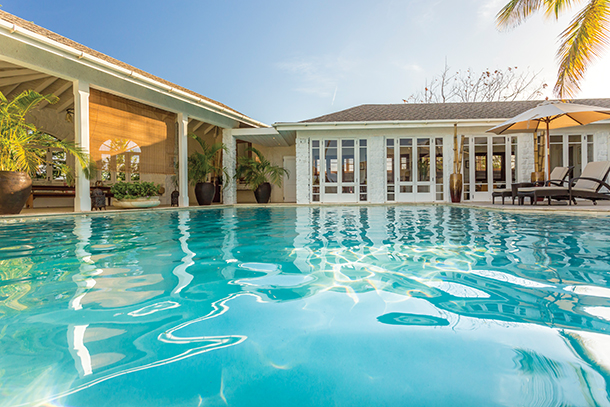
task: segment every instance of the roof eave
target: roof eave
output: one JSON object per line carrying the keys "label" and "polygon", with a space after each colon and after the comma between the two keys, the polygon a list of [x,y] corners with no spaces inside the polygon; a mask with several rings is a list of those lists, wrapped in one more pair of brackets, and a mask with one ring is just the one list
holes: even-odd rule
{"label": "roof eave", "polygon": [[162,92],[167,96],[178,99],[191,104],[208,109],[216,113],[251,126],[258,127],[270,127],[266,124],[258,121],[242,114],[230,110],[199,97],[190,94],[179,89],[147,77],[135,71],[126,69],[110,62],[78,50],[37,33],[33,32],[13,23],[0,19],[0,28],[12,35],[16,33],[30,39],[46,45],[50,47],[76,57],[77,60],[84,60],[111,70],[135,82],[148,87],[152,86],[158,91]]}
{"label": "roof eave", "polygon": [[405,128],[432,127],[448,128],[452,127],[457,123],[458,125],[474,127],[487,127],[496,125],[505,122],[509,118],[495,118],[491,119],[454,119],[432,120],[404,120],[382,121],[360,121],[338,122],[305,122],[293,123],[277,122],[272,125],[279,131],[295,131],[318,130],[328,130],[340,128],[345,129],[372,129]]}

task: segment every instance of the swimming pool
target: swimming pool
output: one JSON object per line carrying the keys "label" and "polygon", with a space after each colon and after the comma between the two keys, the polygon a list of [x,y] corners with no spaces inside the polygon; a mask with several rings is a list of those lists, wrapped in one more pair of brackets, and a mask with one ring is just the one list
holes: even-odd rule
{"label": "swimming pool", "polygon": [[222,406],[587,405],[610,405],[610,218],[538,214],[525,215],[446,206],[416,206],[227,208],[77,216],[20,221],[0,221],[0,407],[35,404],[70,406]]}

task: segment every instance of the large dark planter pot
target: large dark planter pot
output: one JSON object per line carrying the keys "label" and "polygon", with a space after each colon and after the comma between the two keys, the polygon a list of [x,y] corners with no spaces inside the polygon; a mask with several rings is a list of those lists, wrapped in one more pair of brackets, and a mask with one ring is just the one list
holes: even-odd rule
{"label": "large dark planter pot", "polygon": [[449,182],[450,189],[451,203],[457,203],[461,202],[463,182],[462,181],[462,174],[454,173],[450,175],[450,184]]}
{"label": "large dark planter pot", "polygon": [[31,192],[32,181],[28,173],[22,172],[0,171],[0,214],[19,214],[26,202]]}
{"label": "large dark planter pot", "polygon": [[197,183],[195,187],[195,193],[197,201],[199,205],[211,205],[212,202],[215,195],[216,189],[214,184],[210,183]]}
{"label": "large dark planter pot", "polygon": [[260,185],[254,192],[254,193],[257,203],[268,203],[270,199],[271,193],[271,184],[267,182]]}

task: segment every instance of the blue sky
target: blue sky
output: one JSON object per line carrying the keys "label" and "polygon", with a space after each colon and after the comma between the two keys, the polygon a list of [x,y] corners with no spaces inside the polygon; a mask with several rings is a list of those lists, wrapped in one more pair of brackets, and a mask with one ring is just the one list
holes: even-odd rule
{"label": "blue sky", "polygon": [[[207,96],[265,123],[299,121],[366,103],[399,103],[421,89],[426,80],[441,72],[446,59],[450,67],[463,70],[504,69],[509,66],[541,73],[539,77],[552,86],[555,81],[557,36],[569,21],[569,15],[558,22],[535,16],[517,29],[500,33],[494,25],[494,16],[507,0],[327,0],[289,1],[263,0],[255,1],[215,0],[168,1],[108,0],[103,2],[58,0],[51,1],[3,0],[2,9],[153,74]],[[591,67],[579,97],[610,97],[610,84],[606,77],[610,67],[610,54]]]}

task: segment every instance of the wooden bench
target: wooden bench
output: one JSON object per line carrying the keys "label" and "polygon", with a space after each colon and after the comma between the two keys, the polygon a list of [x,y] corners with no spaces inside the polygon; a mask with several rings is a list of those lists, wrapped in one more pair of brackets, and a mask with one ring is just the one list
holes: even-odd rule
{"label": "wooden bench", "polygon": [[[42,185],[37,185],[33,184],[31,193],[26,203],[26,208],[32,208],[34,199],[39,197],[52,198],[75,198],[75,187],[64,185],[54,185],[50,184]],[[91,191],[96,188],[99,188],[104,191],[108,200],[108,206],[111,206],[111,199],[113,195],[110,191],[111,187],[103,186],[91,187]]]}

